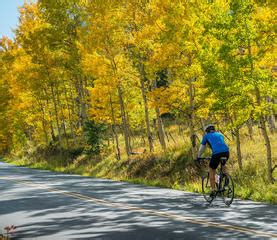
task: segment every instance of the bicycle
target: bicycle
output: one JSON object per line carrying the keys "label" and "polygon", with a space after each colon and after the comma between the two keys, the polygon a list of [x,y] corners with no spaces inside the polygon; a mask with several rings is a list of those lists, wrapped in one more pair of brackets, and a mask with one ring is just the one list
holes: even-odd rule
{"label": "bicycle", "polygon": [[[234,197],[234,185],[233,181],[231,177],[228,173],[224,173],[223,170],[223,166],[225,162],[226,164],[227,158],[222,157],[220,160],[220,167],[217,171],[216,176],[216,189],[214,193],[215,194],[211,194],[212,190],[209,177],[209,172],[208,172],[203,176],[202,177],[202,192],[205,199],[210,205],[217,196],[222,196],[223,200],[224,203],[228,206],[230,206],[233,201]],[[204,158],[197,158],[199,159],[195,161],[198,161],[201,166],[201,162],[210,161],[211,157],[206,157]]]}

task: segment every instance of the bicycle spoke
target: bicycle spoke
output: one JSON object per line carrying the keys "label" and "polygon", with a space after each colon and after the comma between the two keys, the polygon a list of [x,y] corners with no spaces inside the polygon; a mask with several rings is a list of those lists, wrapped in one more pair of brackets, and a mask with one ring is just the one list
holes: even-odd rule
{"label": "bicycle spoke", "polygon": [[234,185],[231,177],[227,174],[225,174],[224,177],[223,181],[224,183],[222,195],[223,195],[223,199],[224,203],[228,206],[232,203],[234,196]]}
{"label": "bicycle spoke", "polygon": [[206,176],[202,178],[202,189],[203,195],[206,201],[210,203],[210,201],[211,203],[213,199],[214,198],[210,197],[211,192],[211,188],[209,178],[207,174]]}

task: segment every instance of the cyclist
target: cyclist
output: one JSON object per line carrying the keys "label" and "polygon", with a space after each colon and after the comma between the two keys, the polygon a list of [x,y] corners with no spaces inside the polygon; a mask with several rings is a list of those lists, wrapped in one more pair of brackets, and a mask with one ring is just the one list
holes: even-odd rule
{"label": "cyclist", "polygon": [[216,131],[214,124],[210,124],[205,127],[205,131],[206,133],[203,138],[198,152],[198,158],[200,158],[204,151],[207,144],[208,144],[212,151],[212,156],[209,165],[209,170],[210,182],[212,190],[211,194],[212,196],[215,192],[215,173],[218,166],[220,162],[220,157],[225,157],[227,160],[221,164],[224,166],[229,157],[229,148],[225,142],[224,140],[224,136],[220,133]]}

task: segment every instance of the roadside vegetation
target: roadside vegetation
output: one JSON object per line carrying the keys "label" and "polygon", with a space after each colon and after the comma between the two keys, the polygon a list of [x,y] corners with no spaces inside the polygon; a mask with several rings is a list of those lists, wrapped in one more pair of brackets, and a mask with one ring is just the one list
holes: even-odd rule
{"label": "roadside vegetation", "polygon": [[[121,160],[117,160],[112,152],[103,158],[85,154],[77,155],[73,151],[62,156],[57,153],[48,151],[38,153],[36,149],[33,154],[18,156],[9,156],[5,161],[21,166],[56,171],[71,174],[79,174],[85,176],[107,178],[122,181],[154,186],[171,188],[186,191],[191,191],[201,193],[201,186],[200,177],[207,169],[203,168],[199,169],[191,158],[190,147],[190,141],[177,133],[173,131],[171,135],[175,137],[175,143],[172,139],[167,142],[169,146],[167,150],[156,153],[144,153],[142,151],[128,158],[125,155]],[[256,133],[251,141],[248,134],[247,129],[242,129],[242,158],[244,162],[243,170],[240,171],[236,157],[235,141],[228,133],[227,141],[231,148],[231,156],[228,165],[228,170],[234,179],[235,183],[235,193],[237,198],[246,199],[250,199],[256,201],[261,201],[277,204],[277,184],[268,184],[266,168],[264,162],[265,148],[257,148],[263,138],[258,134],[259,130],[255,128]],[[272,147],[277,149],[277,142],[273,135],[271,135]],[[277,179],[277,170],[274,170],[273,177]],[[274,160],[277,157],[276,152],[273,153]],[[209,156],[209,152],[205,155]]]}
{"label": "roadside vegetation", "polygon": [[0,40],[0,153],[7,161],[25,166],[113,179],[199,192],[199,172],[194,163],[205,124],[213,123],[224,134],[232,152],[228,170],[235,179],[237,197],[276,203],[276,148],[276,99],[277,95],[276,80],[276,5],[271,1],[246,0],[202,1],[159,0],[155,1],[135,0],[122,1],[118,0],[108,1],[59,0],[55,1],[40,0],[27,2],[19,9],[20,16],[14,40],[3,36]]}

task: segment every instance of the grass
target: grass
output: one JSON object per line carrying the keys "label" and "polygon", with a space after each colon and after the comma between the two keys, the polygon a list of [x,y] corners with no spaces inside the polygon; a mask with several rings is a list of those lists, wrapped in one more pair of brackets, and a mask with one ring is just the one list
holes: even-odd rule
{"label": "grass", "polygon": [[[39,169],[44,169],[67,173],[73,173],[82,175],[113,179],[152,186],[156,186],[194,192],[201,192],[201,183],[199,174],[199,170],[195,167],[194,162],[188,157],[190,156],[188,139],[178,135],[174,135],[175,139],[175,143],[169,142],[167,151],[159,150],[157,144],[155,154],[150,153],[135,155],[128,159],[125,155],[122,160],[116,160],[113,153],[101,160],[82,155],[70,162],[66,159],[58,159],[57,156],[50,156],[45,160],[41,159],[38,161],[27,157],[23,158],[11,158],[7,161],[20,166],[26,166]],[[229,143],[231,150],[231,156],[228,170],[235,182],[235,191],[236,197],[243,199],[248,199],[276,204],[277,202],[277,185],[267,183],[266,160],[266,153],[262,138],[259,134],[257,129],[253,140],[249,140],[246,130],[242,129],[242,145],[243,171],[239,170],[236,159],[235,146],[235,142],[231,139]],[[270,135],[273,153],[273,160],[276,165],[276,153],[273,149],[277,149],[277,139]],[[277,170],[275,170],[274,177],[277,178]],[[61,166],[60,162],[68,162]]]}

